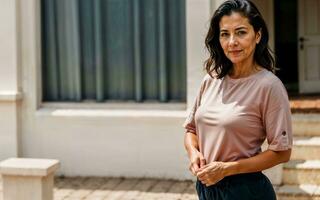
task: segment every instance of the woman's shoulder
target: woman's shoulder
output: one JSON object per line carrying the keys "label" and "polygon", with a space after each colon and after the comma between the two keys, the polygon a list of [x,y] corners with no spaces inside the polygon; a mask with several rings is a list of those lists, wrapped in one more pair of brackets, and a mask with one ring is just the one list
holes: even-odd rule
{"label": "woman's shoulder", "polygon": [[218,80],[218,74],[214,71],[210,72],[211,73],[208,72],[207,71],[203,79],[205,81],[213,81]]}
{"label": "woman's shoulder", "polygon": [[206,73],[203,78],[203,82],[211,81],[215,79],[215,76],[209,75],[211,74]]}
{"label": "woman's shoulder", "polygon": [[275,93],[287,93],[286,89],[283,83],[282,82],[273,72],[266,70],[263,77],[260,80],[261,85],[263,88],[265,92],[270,93],[268,92]]}
{"label": "woman's shoulder", "polygon": [[266,69],[264,70],[267,72],[265,72],[263,77],[260,80],[261,83],[266,87],[270,88],[274,87],[283,86],[283,84],[281,80],[272,72]]}
{"label": "woman's shoulder", "polygon": [[202,81],[202,85],[207,86],[211,84],[217,80],[218,80],[217,76],[216,74],[212,74],[206,73],[203,77]]}

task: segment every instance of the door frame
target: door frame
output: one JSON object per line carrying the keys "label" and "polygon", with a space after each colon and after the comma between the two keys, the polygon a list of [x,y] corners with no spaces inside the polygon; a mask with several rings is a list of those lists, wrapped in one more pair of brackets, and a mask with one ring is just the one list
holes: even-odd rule
{"label": "door frame", "polygon": [[305,59],[305,52],[300,49],[301,42],[300,40],[301,38],[305,38],[305,39],[305,41],[303,41],[303,45],[308,45],[312,44],[312,41],[308,41],[308,37],[307,39],[304,30],[305,30],[304,15],[305,5],[303,2],[307,1],[305,0],[297,0],[298,6],[297,4],[298,10],[297,9],[298,13],[297,12],[298,20],[298,39],[297,37],[298,43],[297,51],[298,59],[298,70],[299,93],[318,93],[320,92],[320,88],[319,85],[318,87],[320,80],[311,81],[305,80],[306,70]]}

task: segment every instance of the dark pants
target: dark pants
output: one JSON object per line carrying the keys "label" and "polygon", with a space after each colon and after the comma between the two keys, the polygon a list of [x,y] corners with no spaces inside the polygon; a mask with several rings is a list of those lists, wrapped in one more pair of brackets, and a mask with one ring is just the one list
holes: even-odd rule
{"label": "dark pants", "polygon": [[275,192],[271,183],[267,177],[261,172],[255,173],[240,174],[226,177],[214,185],[207,187],[198,180],[196,184],[196,189],[200,200],[276,200]]}

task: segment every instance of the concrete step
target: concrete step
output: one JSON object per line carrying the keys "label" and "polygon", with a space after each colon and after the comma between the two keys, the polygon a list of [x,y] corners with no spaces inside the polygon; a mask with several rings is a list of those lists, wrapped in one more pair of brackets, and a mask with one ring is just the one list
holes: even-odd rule
{"label": "concrete step", "polygon": [[294,137],[292,153],[291,158],[293,160],[315,160],[320,158],[320,137],[312,136],[314,137]]}
{"label": "concrete step", "polygon": [[302,114],[294,113],[293,115],[292,113],[292,118],[293,134],[296,136],[320,136],[320,114],[318,113],[310,113]]}
{"label": "concrete step", "polygon": [[320,186],[318,185],[283,185],[276,189],[277,197],[278,200],[319,200],[320,198]]}
{"label": "concrete step", "polygon": [[311,184],[320,185],[320,160],[292,160],[287,163],[284,164],[283,169],[283,174],[282,178],[284,184],[293,184],[297,185],[302,184]]}

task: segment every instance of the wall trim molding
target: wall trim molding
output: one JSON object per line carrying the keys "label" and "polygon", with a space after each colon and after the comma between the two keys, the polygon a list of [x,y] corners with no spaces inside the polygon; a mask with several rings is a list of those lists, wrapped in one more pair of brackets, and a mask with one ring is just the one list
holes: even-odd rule
{"label": "wall trim molding", "polygon": [[94,117],[101,118],[99,117],[126,118],[136,118],[140,117],[153,118],[178,118],[185,119],[187,115],[187,111],[171,110],[140,110],[126,109],[122,110],[92,109],[84,109],[78,108],[78,109],[56,108],[50,108],[46,107],[48,108],[41,108],[37,110],[36,115],[37,116],[63,117]]}
{"label": "wall trim molding", "polygon": [[3,101],[9,102],[7,101],[13,102],[22,100],[23,97],[22,92],[14,91],[0,91],[0,102],[5,102]]}

